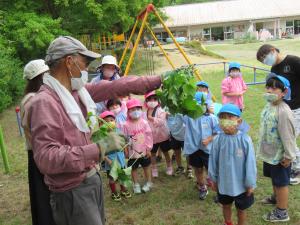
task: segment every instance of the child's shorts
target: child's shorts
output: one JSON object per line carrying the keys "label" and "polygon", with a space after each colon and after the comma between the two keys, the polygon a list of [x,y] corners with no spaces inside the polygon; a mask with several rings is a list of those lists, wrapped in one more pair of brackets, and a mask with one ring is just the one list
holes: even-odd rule
{"label": "child's shorts", "polygon": [[194,167],[199,168],[205,167],[207,170],[208,168],[209,154],[205,153],[204,151],[200,149],[193,153],[194,154],[189,155],[189,164]]}
{"label": "child's shorts", "polygon": [[180,141],[176,139],[172,136],[171,135],[170,144],[170,148],[174,150],[174,149],[178,150],[176,149],[183,149],[184,145],[184,141]]}
{"label": "child's shorts", "polygon": [[170,144],[170,140],[168,138],[168,140],[158,143],[154,144],[152,149],[151,152],[151,153],[155,153],[157,152],[159,148],[164,152],[166,152],[170,150],[171,148]]}
{"label": "child's shorts", "polygon": [[144,169],[144,167],[148,167],[151,163],[151,162],[150,158],[143,157],[139,158],[138,158],[136,162],[136,159],[129,159],[128,162],[128,167],[132,166],[132,169],[137,169],[139,166],[140,164]]}
{"label": "child's shorts", "polygon": [[266,177],[270,177],[272,181],[272,185],[276,187],[281,187],[288,186],[290,182],[291,166],[290,164],[290,166],[286,168],[281,165],[280,163],[276,165],[274,165],[264,162],[263,165],[263,175]]}
{"label": "child's shorts", "polygon": [[252,206],[254,202],[254,195],[252,194],[249,196],[248,197],[246,192],[243,193],[237,196],[233,197],[234,196],[223,195],[219,193],[218,194],[218,201],[223,205],[228,205],[234,202],[235,203],[235,207],[240,210],[244,210]]}

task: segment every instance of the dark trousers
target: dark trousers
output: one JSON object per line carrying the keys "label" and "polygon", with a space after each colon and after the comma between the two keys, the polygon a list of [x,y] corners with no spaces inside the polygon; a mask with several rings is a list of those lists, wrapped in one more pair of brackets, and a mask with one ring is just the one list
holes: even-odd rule
{"label": "dark trousers", "polygon": [[30,199],[31,209],[32,221],[32,225],[55,225],[52,215],[52,212],[50,204],[50,192],[47,186],[45,185],[44,180],[44,176],[42,175],[37,167],[35,162],[33,158],[33,153],[30,149],[28,152],[28,169],[29,187]]}

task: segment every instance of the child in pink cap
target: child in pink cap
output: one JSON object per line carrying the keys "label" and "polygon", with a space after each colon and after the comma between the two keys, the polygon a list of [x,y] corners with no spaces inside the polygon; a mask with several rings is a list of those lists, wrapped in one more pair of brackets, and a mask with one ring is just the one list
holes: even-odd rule
{"label": "child in pink cap", "polygon": [[[142,192],[148,192],[152,186],[150,170],[150,166],[151,162],[150,158],[151,156],[150,152],[153,146],[153,141],[151,129],[147,121],[143,118],[142,103],[137,99],[132,99],[127,102],[127,107],[128,111],[127,115],[127,119],[123,126],[123,132],[131,141],[128,150],[128,156],[129,158],[128,163],[128,167],[132,166],[132,178],[134,183],[133,187],[134,193],[138,194]],[[137,170],[140,164],[143,168],[146,181],[145,185],[141,188],[138,182],[138,177]]]}
{"label": "child in pink cap", "polygon": [[167,170],[166,171],[167,175],[173,175],[173,171],[172,162],[168,151],[171,149],[170,142],[170,133],[169,129],[167,125],[167,113],[161,108],[158,100],[156,95],[154,91],[145,94],[145,103],[147,110],[147,119],[151,128],[153,137],[153,141],[154,145],[151,151],[152,177],[158,177],[158,171],[156,163],[156,154],[159,148],[161,149],[165,157],[167,166]]}
{"label": "child in pink cap", "polygon": [[[121,201],[121,196],[126,198],[130,198],[131,196],[130,192],[126,189],[126,187],[120,184],[121,194],[121,195],[117,192],[116,184],[117,182],[109,175],[110,173],[111,165],[113,161],[114,160],[118,160],[118,161],[122,168],[125,168],[126,164],[125,163],[125,156],[124,151],[117,151],[109,154],[105,156],[104,160],[105,162],[105,170],[107,174],[109,182],[109,186],[111,190],[111,198],[115,201]],[[104,112],[100,114],[100,118],[101,118],[111,125],[112,129],[116,129],[115,118],[115,116],[113,112],[109,111],[104,111]]]}

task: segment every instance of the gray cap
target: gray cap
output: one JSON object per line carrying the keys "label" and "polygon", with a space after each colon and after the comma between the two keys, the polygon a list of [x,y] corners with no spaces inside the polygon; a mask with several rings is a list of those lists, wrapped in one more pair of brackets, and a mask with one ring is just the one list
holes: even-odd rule
{"label": "gray cap", "polygon": [[78,40],[70,36],[60,36],[51,42],[51,44],[49,45],[45,59],[45,63],[49,65],[54,61],[58,59],[63,58],[64,56],[78,53],[87,57],[95,59],[101,57],[101,55],[97,53],[90,51]]}

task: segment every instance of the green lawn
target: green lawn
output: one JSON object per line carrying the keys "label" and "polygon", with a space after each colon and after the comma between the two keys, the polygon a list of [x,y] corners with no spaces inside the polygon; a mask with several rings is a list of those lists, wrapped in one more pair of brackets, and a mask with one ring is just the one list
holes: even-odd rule
{"label": "green lawn", "polygon": [[[125,224],[148,225],[152,224],[159,225],[209,225],[222,224],[223,221],[220,207],[212,201],[214,194],[211,190],[208,197],[205,201],[199,201],[197,192],[195,188],[195,181],[189,180],[183,176],[179,177],[167,177],[164,173],[165,168],[164,163],[160,163],[160,177],[154,180],[154,189],[149,193],[135,196],[131,199],[117,203],[111,201],[106,177],[103,172],[103,178],[105,193],[105,201],[107,220],[107,224],[121,225]],[[12,171],[10,175],[4,175],[2,162],[0,159],[0,184],[4,186],[0,186],[0,225],[22,225],[31,224],[29,209],[29,203],[27,181],[27,155],[24,149],[23,139],[19,137],[14,110],[14,106],[0,115],[0,123],[3,128],[11,165]],[[263,85],[250,86],[245,96],[246,109],[242,116],[251,126],[250,134],[256,144],[258,136],[259,120],[260,113],[264,104],[262,96],[264,89]],[[263,206],[258,201],[271,193],[271,181],[262,176],[262,163],[258,160],[258,187],[255,192],[256,201],[253,207],[249,211],[249,224],[257,225],[268,224],[262,221],[261,216],[273,208],[269,206]],[[241,57],[247,62],[254,57],[256,49],[261,44],[253,43],[255,44],[238,45],[225,45],[207,46],[207,48],[225,56],[228,60],[236,60],[240,58],[235,56],[234,51],[239,52]],[[210,85],[213,92],[220,102],[220,86],[221,82],[224,77],[222,65],[211,69],[200,68],[203,76]],[[291,221],[285,224],[300,225],[300,219],[299,205],[300,197],[299,186],[294,186],[289,188],[291,194],[290,199],[289,210]],[[292,52],[295,46],[300,47],[295,40],[287,40],[289,41],[272,42],[283,50]],[[244,75],[246,82],[252,79],[251,71],[245,70]],[[259,75],[262,81],[265,74],[263,73]],[[258,64],[255,59],[251,62]],[[286,49],[284,49],[285,44],[288,44]]]}

